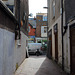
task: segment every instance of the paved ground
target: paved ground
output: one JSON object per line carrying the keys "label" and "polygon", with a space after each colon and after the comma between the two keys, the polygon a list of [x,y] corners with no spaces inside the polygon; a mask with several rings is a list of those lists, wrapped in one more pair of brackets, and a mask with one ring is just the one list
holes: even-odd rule
{"label": "paved ground", "polygon": [[16,75],[66,75],[56,64],[56,63],[51,60],[50,60],[44,56],[32,56],[26,59],[25,60],[22,64],[18,69],[15,74]]}

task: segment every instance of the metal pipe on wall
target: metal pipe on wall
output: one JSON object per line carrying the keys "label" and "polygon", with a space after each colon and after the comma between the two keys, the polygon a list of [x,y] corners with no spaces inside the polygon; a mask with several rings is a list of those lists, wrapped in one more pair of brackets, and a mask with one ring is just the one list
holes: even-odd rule
{"label": "metal pipe on wall", "polygon": [[20,26],[21,28],[20,21],[20,0],[16,0],[18,1],[18,16],[19,28],[19,40],[20,38]]}
{"label": "metal pipe on wall", "polygon": [[63,39],[63,0],[61,0],[61,28],[62,40],[62,70],[64,70],[64,49],[63,42],[64,44]]}

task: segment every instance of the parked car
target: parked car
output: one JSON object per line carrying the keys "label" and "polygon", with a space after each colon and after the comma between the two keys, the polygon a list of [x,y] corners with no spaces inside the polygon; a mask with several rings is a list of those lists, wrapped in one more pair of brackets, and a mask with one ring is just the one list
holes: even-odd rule
{"label": "parked car", "polygon": [[39,49],[39,53],[42,54],[42,49],[41,51],[42,44],[40,43],[28,43],[28,51],[29,53],[33,53],[36,54],[37,50],[38,49]]}

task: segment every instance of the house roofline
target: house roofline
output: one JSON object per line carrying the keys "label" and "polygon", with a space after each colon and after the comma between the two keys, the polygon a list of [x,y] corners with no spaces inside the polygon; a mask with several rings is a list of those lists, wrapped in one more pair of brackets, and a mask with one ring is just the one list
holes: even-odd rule
{"label": "house roofline", "polygon": [[5,13],[16,23],[18,24],[18,22],[14,15],[6,5],[1,1],[0,2],[0,8],[3,8],[1,10],[5,11],[3,12]]}

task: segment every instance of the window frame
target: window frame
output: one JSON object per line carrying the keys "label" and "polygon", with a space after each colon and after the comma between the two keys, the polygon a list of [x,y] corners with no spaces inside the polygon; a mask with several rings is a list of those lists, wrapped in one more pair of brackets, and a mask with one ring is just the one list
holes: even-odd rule
{"label": "window frame", "polygon": [[52,6],[53,18],[55,18],[55,4],[56,6],[55,0],[53,0],[52,5]]}
{"label": "window frame", "polygon": [[[44,27],[44,33],[46,33],[47,33],[47,27]],[[46,29],[45,30],[45,28],[46,28]],[[46,31],[46,32],[45,32],[45,31]]]}

